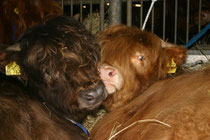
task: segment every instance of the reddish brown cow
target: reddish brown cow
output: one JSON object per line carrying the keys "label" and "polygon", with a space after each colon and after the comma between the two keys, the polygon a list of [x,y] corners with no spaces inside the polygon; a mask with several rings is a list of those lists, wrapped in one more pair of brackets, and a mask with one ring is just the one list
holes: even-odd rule
{"label": "reddish brown cow", "polygon": [[118,25],[110,28],[102,32],[99,37],[99,41],[102,48],[102,57],[99,68],[101,75],[101,77],[108,91],[109,95],[104,104],[105,108],[109,111],[111,111],[124,105],[131,101],[132,99],[140,94],[154,82],[160,79],[166,78],[169,72],[174,69],[171,65],[174,64],[179,67],[185,59],[186,55],[186,50],[182,47],[178,46],[165,42],[155,35],[146,31],[141,31],[140,29],[133,27],[128,27],[124,25]]}
{"label": "reddish brown cow", "polygon": [[157,82],[150,87],[144,92],[128,104],[114,111],[107,114],[103,119],[98,122],[91,132],[91,140],[209,140],[210,138],[210,67],[208,69],[193,73],[189,74],[184,74],[171,79],[169,79]]}
{"label": "reddish brown cow", "polygon": [[[202,71],[191,74],[185,74],[156,82],[159,79],[166,77],[168,69],[167,64],[173,57],[176,64],[180,65],[185,57],[185,50],[164,42],[161,39],[154,35],[145,31],[142,31],[136,28],[123,26],[115,26],[104,31],[100,36],[100,42],[102,46],[102,64],[100,68],[102,78],[110,95],[105,102],[105,107],[111,111],[95,125],[90,134],[91,140],[165,140],[175,139],[173,140],[210,139],[210,84],[210,68]],[[133,99],[136,95],[137,97]]]}
{"label": "reddish brown cow", "polygon": [[39,24],[46,18],[44,17],[55,15],[61,15],[63,12],[61,7],[53,0],[1,0],[0,3],[0,43],[9,44],[13,43],[20,35],[22,33],[28,28],[34,25]]}
{"label": "reddish brown cow", "polygon": [[[98,107],[106,97],[106,92],[105,87],[99,76],[97,64],[100,59],[100,48],[96,40],[86,29],[82,24],[72,18],[60,16],[59,17],[53,18],[42,24],[29,29],[23,34],[16,44],[7,48],[7,52],[0,53],[0,64],[2,72],[0,76],[0,139],[9,140],[44,140],[48,139],[53,140],[74,140],[87,139],[88,136],[78,126],[75,125],[75,122],[81,122],[85,119],[87,114]],[[14,61],[20,66],[11,65]],[[7,76],[3,74],[4,72],[8,75],[18,75],[16,76]],[[5,64],[7,69],[5,70]]]}

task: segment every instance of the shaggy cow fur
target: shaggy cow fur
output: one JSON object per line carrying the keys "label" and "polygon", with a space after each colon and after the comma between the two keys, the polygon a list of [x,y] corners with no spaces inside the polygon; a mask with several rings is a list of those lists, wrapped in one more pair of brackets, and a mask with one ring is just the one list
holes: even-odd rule
{"label": "shaggy cow fur", "polygon": [[[157,82],[150,87],[144,92],[128,104],[121,108],[109,113],[102,119],[99,122],[93,129],[90,134],[92,140],[134,140],[189,140],[206,140],[210,139],[210,79],[210,67],[208,69],[193,73],[180,75],[174,78],[161,81]],[[123,130],[119,134],[115,134],[120,131]]]}
{"label": "shaggy cow fur", "polygon": [[83,25],[71,18],[63,16],[58,16],[60,17],[53,18],[42,24],[34,27],[26,31],[21,37],[16,44],[7,48],[7,53],[3,52],[0,56],[1,60],[1,67],[13,61],[15,61],[21,68],[21,76],[6,76],[1,73],[0,94],[0,138],[7,140],[25,140],[36,139],[43,140],[47,139],[56,140],[61,139],[63,140],[68,139],[77,140],[87,138],[80,128],[79,128],[69,121],[70,119],[74,121],[81,122],[86,116],[88,112],[98,107],[106,97],[106,92],[105,87],[100,79],[97,67],[97,63],[100,59],[100,48],[95,38],[87,31]]}
{"label": "shaggy cow fur", "polygon": [[199,140],[205,140],[210,139],[210,83],[210,68],[191,74],[183,74],[179,76],[173,77],[163,80],[156,81],[165,77],[166,77],[168,69],[167,64],[173,58],[178,67],[182,63],[186,55],[186,51],[182,48],[178,48],[162,41],[156,36],[152,34],[133,27],[119,26],[115,26],[104,31],[100,37],[100,42],[103,48],[102,51],[102,59],[100,67],[101,76],[105,84],[110,95],[104,103],[105,106],[110,112],[97,123],[92,129],[90,134],[91,140],[175,140],[190,140],[194,139]]}
{"label": "shaggy cow fur", "polygon": [[0,43],[9,44],[13,43],[25,30],[34,25],[39,24],[43,21],[46,17],[54,15],[60,15],[63,13],[62,9],[58,3],[53,0],[4,0],[0,1]]}
{"label": "shaggy cow fur", "polygon": [[186,51],[183,47],[174,45],[169,43],[165,42],[155,35],[146,31],[143,31],[135,27],[128,27],[124,25],[118,25],[111,27],[104,31],[99,35],[99,42],[102,47],[102,58],[99,67],[101,77],[108,91],[109,95],[104,104],[105,108],[109,111],[111,111],[124,105],[131,101],[132,99],[140,94],[153,83],[156,81],[167,77],[168,73],[171,69],[172,60],[176,63],[176,67],[178,67],[182,64],[185,59],[186,55]]}

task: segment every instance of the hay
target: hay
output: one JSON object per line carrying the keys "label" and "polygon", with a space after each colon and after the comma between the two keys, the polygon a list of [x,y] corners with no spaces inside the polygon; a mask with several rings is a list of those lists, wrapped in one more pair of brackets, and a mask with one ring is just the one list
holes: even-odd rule
{"label": "hay", "polygon": [[[96,36],[98,36],[98,34],[100,30],[100,15],[97,11],[96,13],[93,13],[92,16],[92,29],[91,33]],[[90,14],[88,14],[87,18],[85,18],[82,22],[84,26],[85,24],[86,29],[89,30],[90,30]],[[105,18],[104,21],[104,28],[105,30],[108,26],[108,22],[109,22],[107,18]]]}
{"label": "hay", "polygon": [[202,61],[203,60],[199,60],[197,61],[196,61],[192,63],[186,63],[182,65],[182,69],[186,72],[193,72],[198,71],[204,69],[205,69],[205,68],[210,66],[210,61],[206,62]]}
{"label": "hay", "polygon": [[[207,61],[199,60],[196,61],[192,63],[187,63],[183,64],[183,70],[185,70],[187,72],[192,72],[196,71],[201,70],[209,66],[210,66],[210,59],[207,53],[206,55],[204,51],[205,51],[204,48],[208,48],[208,45],[204,43],[204,46],[206,46],[202,48],[201,46],[200,48],[198,44],[195,45],[195,49],[200,52],[200,54],[204,56],[205,57]],[[209,39],[210,37],[210,36],[208,37]]]}
{"label": "hay", "polygon": [[102,109],[98,111],[96,115],[97,116],[88,115],[84,122],[83,121],[83,126],[89,131],[93,128],[98,121],[103,118],[106,113],[107,115],[107,112],[103,109]]}
{"label": "hay", "polygon": [[144,120],[139,120],[131,124],[126,127],[125,127],[119,131],[117,132],[116,133],[117,127],[118,129],[121,125],[121,124],[118,126],[114,125],[114,126],[108,139],[109,140],[110,140],[125,130],[138,123],[153,122],[159,123],[168,127],[172,127],[170,125],[158,120],[154,119],[146,119]]}

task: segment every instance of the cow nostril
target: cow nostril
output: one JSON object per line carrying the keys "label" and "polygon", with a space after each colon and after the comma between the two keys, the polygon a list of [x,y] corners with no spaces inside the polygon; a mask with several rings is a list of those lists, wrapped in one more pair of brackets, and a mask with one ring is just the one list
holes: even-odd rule
{"label": "cow nostril", "polygon": [[108,71],[108,75],[111,77],[112,77],[117,73],[113,70],[109,72]]}
{"label": "cow nostril", "polygon": [[113,72],[109,72],[108,74],[110,77],[113,76]]}
{"label": "cow nostril", "polygon": [[94,100],[94,96],[87,94],[85,97],[87,101],[91,101]]}
{"label": "cow nostril", "polygon": [[80,92],[80,96],[84,99],[88,101],[91,101],[95,99],[96,97],[96,91],[93,89],[87,89],[89,90],[84,90]]}

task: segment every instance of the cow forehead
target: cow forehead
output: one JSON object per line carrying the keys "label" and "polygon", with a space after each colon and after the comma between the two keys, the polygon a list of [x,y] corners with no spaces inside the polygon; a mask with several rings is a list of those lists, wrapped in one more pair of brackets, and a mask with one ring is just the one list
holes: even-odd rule
{"label": "cow forehead", "polygon": [[[128,54],[128,52],[126,51],[134,50],[138,49],[140,52],[140,49],[145,49],[150,48],[155,49],[159,47],[160,49],[162,44],[162,43],[160,39],[155,35],[149,32],[140,30],[135,28],[131,28],[127,27],[128,28],[124,28],[121,30],[117,30],[119,31],[112,34],[106,33],[106,32],[99,37],[99,40],[104,48],[105,48],[105,51],[109,51],[109,52],[113,51],[115,52],[120,51],[120,54],[124,53]],[[111,27],[110,31],[112,29]],[[102,52],[103,54],[103,51]]]}
{"label": "cow forehead", "polygon": [[[70,76],[74,77],[74,75],[79,75],[83,81],[90,81],[87,77],[93,77],[93,81],[98,78],[96,65],[100,57],[100,48],[95,37],[88,32],[83,25],[77,21],[70,18],[62,17],[56,17],[55,19],[51,19],[44,24],[38,25],[33,27],[26,31],[23,35],[18,41],[21,45],[21,55],[23,66],[29,69],[35,69],[34,74],[38,71],[37,70],[46,75],[46,73],[52,77],[57,74],[61,75],[65,78],[65,73],[69,74]],[[77,79],[75,77],[75,81],[79,81]]]}
{"label": "cow forehead", "polygon": [[45,24],[36,26],[35,27],[30,29],[23,34],[23,35],[18,41],[18,42],[22,43],[21,48],[26,51],[23,53],[26,53],[30,51],[33,53],[33,51],[38,51],[38,49],[41,49],[46,52],[51,53],[51,57],[53,55],[58,55],[58,53],[62,53],[62,55],[69,56],[70,53],[72,57],[76,58],[76,54],[82,56],[82,58],[89,58],[95,60],[99,59],[99,54],[100,48],[96,40],[90,33],[86,31],[84,26],[79,23],[78,24],[74,24],[78,22],[70,18],[58,17],[58,18],[50,20]]}
{"label": "cow forehead", "polygon": [[130,57],[135,55],[136,56],[142,55],[147,56],[153,55],[155,53],[160,53],[161,49],[160,40],[150,41],[145,41],[147,42],[142,41],[142,42],[131,39],[126,39],[128,40],[123,40],[119,42],[113,41],[110,42],[102,46],[102,62],[103,60],[108,61],[126,61]]}

